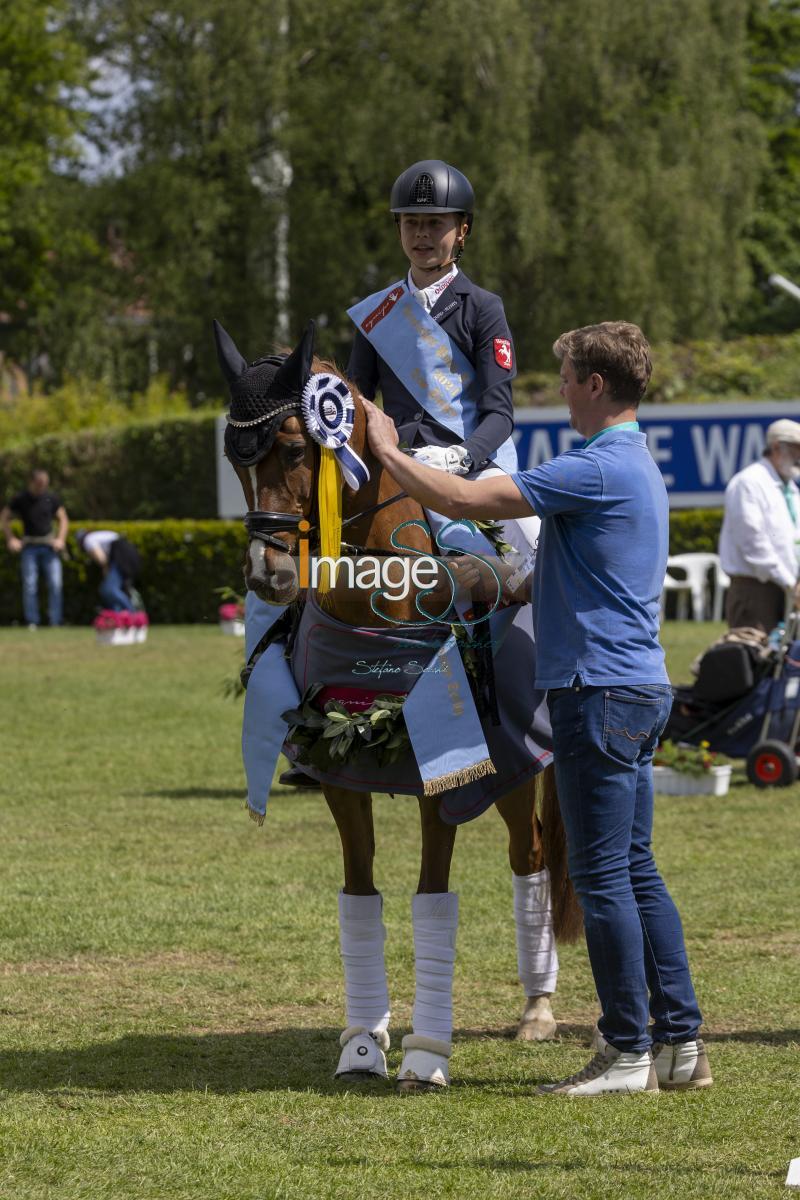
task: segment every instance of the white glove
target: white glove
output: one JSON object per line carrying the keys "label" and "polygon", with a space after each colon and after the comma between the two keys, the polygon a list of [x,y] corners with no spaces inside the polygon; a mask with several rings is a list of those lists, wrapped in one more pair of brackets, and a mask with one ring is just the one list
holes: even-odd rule
{"label": "white glove", "polygon": [[462,446],[426,446],[412,451],[413,457],[422,464],[436,469],[443,470],[450,474],[467,475],[471,469],[471,461],[468,450]]}

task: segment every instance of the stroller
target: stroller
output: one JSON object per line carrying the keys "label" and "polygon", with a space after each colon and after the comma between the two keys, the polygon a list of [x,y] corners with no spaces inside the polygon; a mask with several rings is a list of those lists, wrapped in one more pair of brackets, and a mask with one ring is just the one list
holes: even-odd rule
{"label": "stroller", "polygon": [[757,787],[789,786],[798,780],[797,742],[800,735],[800,613],[792,612],[787,618],[780,643],[765,650],[746,642],[724,642],[711,647],[701,658],[696,684],[688,687],[675,687],[672,710],[663,737],[697,746],[704,740],[714,752],[745,759],[748,779]]}

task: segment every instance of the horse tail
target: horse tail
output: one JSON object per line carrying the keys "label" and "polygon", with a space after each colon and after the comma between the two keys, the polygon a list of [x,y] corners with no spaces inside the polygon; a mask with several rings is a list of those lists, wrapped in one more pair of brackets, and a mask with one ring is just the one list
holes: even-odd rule
{"label": "horse tail", "polygon": [[554,769],[551,764],[541,774],[540,797],[541,829],[544,860],[550,874],[551,898],[555,938],[563,943],[576,941],[583,930],[583,916],[580,904],[568,874],[566,836],[557,794]]}

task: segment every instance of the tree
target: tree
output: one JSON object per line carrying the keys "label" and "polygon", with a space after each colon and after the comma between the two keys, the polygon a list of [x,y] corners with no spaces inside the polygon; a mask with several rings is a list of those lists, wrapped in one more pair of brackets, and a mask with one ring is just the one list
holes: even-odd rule
{"label": "tree", "polygon": [[[435,13],[421,0],[177,0],[72,1],[85,55],[101,63],[89,128],[114,169],[49,180],[50,203],[64,229],[41,296],[32,277],[14,287],[38,312],[37,335],[60,373],[84,364],[125,390],[141,388],[156,367],[197,396],[221,392],[210,332],[211,316],[221,318],[249,358],[268,351],[277,337],[292,345],[309,317],[318,319],[320,351],[346,362],[353,331],[345,311],[356,298],[391,282],[406,269],[387,204],[391,182],[418,158],[443,157],[467,172],[477,192],[476,219],[463,264],[480,284],[503,293],[522,368],[551,364],[550,344],[562,329],[614,316],[638,321],[653,339],[717,336],[751,301],[753,264],[763,271],[798,254],[793,76],[797,7],[784,0],[499,0],[438,0]],[[45,12],[44,0],[21,0],[23,11]],[[39,24],[35,42],[64,36]],[[772,43],[786,39],[777,67]]]}
{"label": "tree", "polygon": [[752,266],[755,283],[739,316],[738,326],[752,331],[767,329],[777,330],[796,327],[800,313],[796,302],[772,291],[767,284],[769,274],[776,272],[800,281],[800,5],[792,0],[753,0],[748,17],[748,52],[749,68],[748,109],[762,121],[767,136],[768,158],[760,179],[756,207],[746,233],[746,245]]}
{"label": "tree", "polygon": [[74,103],[75,89],[87,79],[85,55],[68,26],[64,4],[43,0],[18,0],[6,7],[0,29],[0,331],[3,345],[21,357],[30,355],[36,344],[35,331],[39,308],[54,292],[52,264],[61,240],[50,193],[51,169],[54,160],[74,154],[74,136],[81,124],[81,115]]}
{"label": "tree", "polygon": [[737,309],[750,281],[743,240],[762,163],[763,135],[758,121],[741,106],[746,84],[746,0],[658,0],[620,5],[619,0],[498,0],[489,20],[479,0],[440,0],[436,27],[447,35],[433,40],[421,4],[372,6],[368,23],[356,0],[310,0],[293,16],[289,145],[293,166],[292,213],[303,212],[292,241],[292,298],[296,325],[305,313],[322,312],[335,350],[344,358],[351,333],[342,315],[348,300],[398,276],[404,267],[386,211],[390,182],[414,158],[445,157],[469,174],[477,194],[477,222],[463,263],[483,285],[503,292],[523,367],[550,362],[549,345],[562,329],[614,316],[639,321],[653,338],[717,335]]}

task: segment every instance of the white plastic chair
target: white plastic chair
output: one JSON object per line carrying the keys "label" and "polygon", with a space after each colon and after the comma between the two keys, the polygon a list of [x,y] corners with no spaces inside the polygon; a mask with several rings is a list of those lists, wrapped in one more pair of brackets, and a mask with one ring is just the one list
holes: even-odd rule
{"label": "white plastic chair", "polygon": [[[704,620],[710,607],[712,620],[721,620],[724,592],[731,582],[720,566],[719,555],[712,553],[697,552],[668,556],[667,571],[662,591],[662,612],[666,601],[666,594],[671,591],[677,592],[677,619],[686,619],[687,600],[691,601],[692,620]],[[707,605],[710,585],[713,590],[713,601]],[[678,571],[678,575],[670,573]]]}
{"label": "white plastic chair", "polygon": [[676,619],[685,620],[687,616],[687,602],[691,594],[691,586],[687,578],[677,578],[671,575],[668,569],[662,586],[661,601],[661,619],[665,619],[667,595],[671,592],[676,593]]}
{"label": "white plastic chair", "polygon": [[713,577],[713,589],[712,620],[719,621],[723,620],[724,604],[724,599],[731,582],[730,578],[722,568],[720,564],[718,556],[714,556],[716,560]]}

